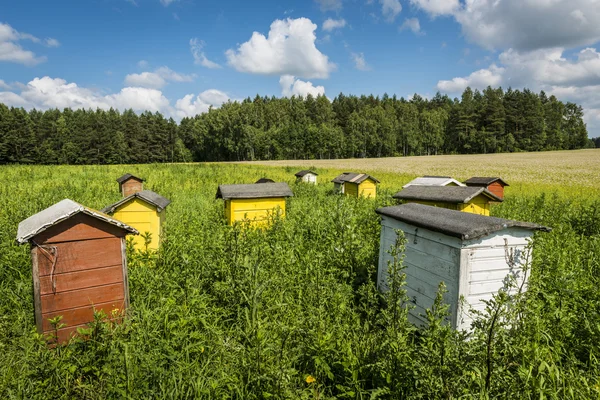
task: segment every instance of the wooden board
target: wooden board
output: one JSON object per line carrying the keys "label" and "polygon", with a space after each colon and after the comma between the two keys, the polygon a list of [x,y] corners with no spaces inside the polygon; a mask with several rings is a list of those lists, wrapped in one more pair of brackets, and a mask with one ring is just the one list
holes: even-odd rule
{"label": "wooden board", "polygon": [[33,240],[38,244],[47,244],[74,241],[95,239],[115,237],[124,237],[127,233],[127,231],[114,225],[102,221],[82,213],[76,215],[49,228],[45,231],[34,237]]}
{"label": "wooden board", "polygon": [[119,264],[114,266],[84,270],[53,275],[51,281],[51,276],[47,275],[40,277],[40,295],[53,294],[52,280],[54,281],[56,293],[69,291],[121,282],[123,281],[122,267],[119,256]]}
{"label": "wooden board", "polygon": [[58,292],[54,294],[41,295],[42,314],[75,308],[93,304],[97,304],[124,299],[124,293],[123,282],[113,284],[63,292]]}
{"label": "wooden board", "polygon": [[[121,264],[120,238],[114,237],[104,238],[104,239],[59,243],[51,244],[58,249],[58,256],[54,273],[59,274],[84,270],[113,266]],[[39,277],[42,277],[51,274],[53,260],[49,258],[47,254],[38,248]]]}
{"label": "wooden board", "polygon": [[109,302],[83,306],[66,310],[55,311],[42,314],[42,328],[43,332],[48,332],[53,330],[52,326],[48,320],[60,315],[62,316],[61,323],[66,325],[64,328],[84,325],[94,320],[94,311],[103,311],[108,317],[112,317],[113,311],[118,309],[118,312],[122,312],[125,308],[125,304],[124,299],[116,299]]}

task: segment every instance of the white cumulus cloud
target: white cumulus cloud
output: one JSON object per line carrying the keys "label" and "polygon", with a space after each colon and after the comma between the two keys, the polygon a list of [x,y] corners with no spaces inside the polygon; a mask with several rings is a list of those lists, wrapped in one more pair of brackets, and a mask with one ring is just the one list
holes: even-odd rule
{"label": "white cumulus cloud", "polygon": [[60,78],[53,78],[46,76],[41,78],[35,78],[26,85],[12,84],[13,89],[20,87],[20,93],[13,91],[0,91],[0,102],[10,106],[41,109],[57,108],[88,109],[105,109],[113,108],[121,110],[132,109],[138,112],[146,111],[161,112],[167,117],[171,116],[178,119],[208,111],[209,107],[218,107],[231,99],[224,92],[214,89],[205,90],[197,96],[191,94],[175,101],[174,107],[160,90],[140,87],[124,87],[119,92],[112,94],[105,94],[93,89],[86,88]]}
{"label": "white cumulus cloud", "polygon": [[323,23],[322,30],[327,31],[329,32],[334,30],[335,29],[340,29],[345,27],[346,23],[345,19],[335,19],[329,18]]}
{"label": "white cumulus cloud", "polygon": [[267,36],[255,31],[250,40],[240,45],[237,50],[229,49],[226,53],[229,65],[241,72],[268,75],[292,75],[304,78],[328,78],[329,74],[336,68],[335,64],[331,63],[326,55],[318,50],[315,43],[316,39],[315,31],[318,27],[310,19],[304,18],[297,19],[275,20],[271,25]]}
{"label": "white cumulus cloud", "polygon": [[382,7],[382,15],[384,16],[385,20],[389,22],[393,22],[398,14],[402,11],[402,7],[399,0],[379,0]]}
{"label": "white cumulus cloud", "polygon": [[434,17],[443,15],[452,16],[461,25],[463,33],[467,39],[487,49],[505,49],[512,48],[519,51],[529,51],[538,49],[562,47],[569,48],[594,44],[600,40],[600,3],[596,0],[465,0],[463,4],[457,0],[410,0],[413,4]]}
{"label": "white cumulus cloud", "polygon": [[366,61],[363,53],[357,53],[351,52],[351,57],[355,65],[355,68],[361,71],[367,71],[371,69],[369,65],[368,65]]}
{"label": "white cumulus cloud", "polygon": [[175,106],[175,113],[178,118],[191,117],[199,114],[207,112],[211,107],[215,108],[220,106],[230,100],[229,96],[223,92],[215,89],[211,89],[203,92],[196,96],[193,94],[189,94],[176,101]]}
{"label": "white cumulus cloud", "polygon": [[[46,61],[46,57],[44,56],[39,57],[32,51],[24,49],[19,42],[25,40],[27,40],[38,44],[43,42],[40,39],[30,34],[19,32],[6,23],[0,23],[0,61],[19,63],[28,66],[32,66]],[[57,40],[49,38],[45,43],[52,48],[59,44]]]}
{"label": "white cumulus cloud", "polygon": [[416,35],[422,35],[423,33],[421,30],[420,21],[416,18],[407,18],[400,27],[401,31],[405,30],[409,30],[413,32]]}
{"label": "white cumulus cloud", "polygon": [[205,45],[204,41],[197,38],[192,38],[189,42],[190,46],[190,50],[193,56],[194,60],[194,64],[203,66],[210,69],[218,69],[222,67],[218,64],[208,59],[203,51],[202,51]]}
{"label": "white cumulus cloud", "polygon": [[504,69],[496,66],[495,64],[486,69],[482,69],[474,72],[467,77],[457,77],[450,80],[442,80],[438,82],[437,87],[440,90],[446,92],[455,93],[462,92],[467,87],[482,89],[486,88],[488,86],[492,86],[494,87],[500,85],[502,81]]}
{"label": "white cumulus cloud", "polygon": [[309,95],[309,94],[315,97],[325,94],[325,88],[322,86],[315,86],[309,81],[304,81],[297,79],[291,75],[282,75],[279,82],[282,90],[282,95],[285,97],[298,96],[305,97]]}
{"label": "white cumulus cloud", "polygon": [[125,84],[134,87],[141,87],[159,89],[165,86],[169,81],[174,82],[192,82],[196,78],[194,74],[187,75],[178,73],[165,66],[156,69],[154,72],[143,72],[139,74],[128,74],[125,78]]}

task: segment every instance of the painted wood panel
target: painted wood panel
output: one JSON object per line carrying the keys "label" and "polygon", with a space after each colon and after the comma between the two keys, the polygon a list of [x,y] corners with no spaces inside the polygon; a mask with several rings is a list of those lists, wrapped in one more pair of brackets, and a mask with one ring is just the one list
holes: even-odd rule
{"label": "painted wood panel", "polygon": [[129,179],[121,184],[121,188],[122,194],[124,198],[128,197],[133,194],[139,192],[143,190],[143,183],[135,179]]}
{"label": "painted wood panel", "polygon": [[[83,241],[59,243],[55,243],[52,245],[58,249],[56,264],[54,270],[54,274],[60,274],[90,269],[117,265],[121,265],[120,248],[120,238],[111,237],[111,238]],[[51,256],[37,248],[38,256],[38,266],[40,278],[51,274],[52,270],[53,260],[48,257]]]}
{"label": "painted wood panel", "polygon": [[105,303],[94,304],[92,307],[88,305],[81,307],[44,313],[42,316],[43,322],[42,326],[44,332],[48,332],[52,331],[52,326],[48,320],[60,315],[62,316],[61,322],[67,326],[65,327],[82,326],[89,322],[94,320],[94,311],[103,311],[109,318],[115,310],[122,312],[125,308],[124,300],[120,299],[116,299]]}
{"label": "painted wood panel", "polygon": [[45,295],[41,295],[42,314],[69,309],[77,307],[91,306],[97,304],[124,299],[123,283],[118,283],[71,291]]}
{"label": "painted wood panel", "polygon": [[134,198],[122,205],[114,212],[113,217],[133,227],[141,233],[133,238],[134,246],[137,250],[146,250],[146,243],[143,234],[147,233],[151,233],[151,240],[148,246],[148,250],[158,250],[161,239],[161,219],[161,214],[166,210],[162,210],[160,214],[154,205],[150,204],[139,198]]}
{"label": "painted wood panel", "polygon": [[444,297],[451,306],[451,320],[455,321],[457,300],[459,295],[459,281],[460,243],[439,233],[413,227],[412,232],[408,232],[410,226],[394,219],[382,216],[382,226],[378,275],[379,279],[378,287],[382,290],[386,290],[387,264],[392,258],[386,251],[396,243],[396,229],[404,230],[407,241],[404,261],[407,293],[412,303],[419,306],[409,312],[414,323],[422,324],[426,321],[418,314],[424,314],[424,310],[432,306],[437,293],[439,283],[443,281],[446,285],[448,291]]}
{"label": "painted wood panel", "polygon": [[490,192],[497,196],[501,198],[504,198],[504,187],[499,182],[495,182],[491,184],[487,187],[487,188]]}
{"label": "painted wood panel", "polygon": [[49,244],[53,243],[74,241],[116,237],[123,237],[127,234],[125,230],[114,225],[109,224],[82,213],[79,213],[64,221],[60,222],[34,237],[33,240],[38,244]]}
{"label": "painted wood panel", "polygon": [[120,263],[117,265],[103,268],[89,269],[74,272],[55,274],[51,276],[47,275],[40,278],[40,293],[44,295],[53,293],[52,280],[54,280],[56,292],[63,292],[85,288],[122,282],[123,278],[122,267]]}
{"label": "painted wood panel", "polygon": [[274,213],[278,212],[284,218],[286,205],[285,198],[259,198],[255,199],[233,199],[225,201],[225,214],[228,224],[232,224],[236,221],[250,220],[255,224],[259,225],[263,223]]}

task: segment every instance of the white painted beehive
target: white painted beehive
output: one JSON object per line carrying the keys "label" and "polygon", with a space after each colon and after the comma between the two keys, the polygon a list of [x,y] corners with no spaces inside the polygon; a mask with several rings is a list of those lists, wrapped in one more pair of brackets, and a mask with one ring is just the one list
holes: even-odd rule
{"label": "white painted beehive", "polygon": [[528,274],[524,274],[522,268],[534,230],[550,231],[550,229],[536,224],[466,213],[414,203],[401,205],[381,208],[375,211],[382,217],[378,278],[378,286],[382,291],[387,289],[388,261],[392,260],[389,250],[396,244],[398,230],[403,231],[407,241],[404,261],[407,293],[414,306],[409,315],[409,320],[416,325],[423,325],[426,320],[424,311],[432,306],[437,293],[439,282],[445,282],[448,291],[444,299],[450,306],[450,322],[452,327],[461,330],[469,330],[473,318],[468,309],[482,310],[486,307],[482,300],[488,300],[506,285],[507,278],[515,277],[518,285],[525,289]]}
{"label": "white painted beehive", "polygon": [[297,181],[307,183],[313,184],[317,185],[317,178],[318,174],[316,172],[309,170],[304,170],[297,172],[295,175],[297,179]]}

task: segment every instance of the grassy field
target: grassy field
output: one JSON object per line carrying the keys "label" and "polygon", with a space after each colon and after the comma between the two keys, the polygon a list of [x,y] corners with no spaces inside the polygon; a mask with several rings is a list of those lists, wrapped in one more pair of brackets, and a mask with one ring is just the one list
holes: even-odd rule
{"label": "grassy field", "polygon": [[[368,159],[316,160],[263,161],[248,163],[272,166],[290,166],[306,168],[329,169],[339,171],[364,171],[381,174],[390,173],[411,177],[425,175],[449,175],[462,181],[474,176],[499,176],[517,187],[518,192],[560,191],[565,187],[570,191],[574,190],[576,195],[586,195],[591,191],[596,194],[600,193],[600,149],[588,149],[583,150],[527,153],[510,153],[481,155],[454,155]],[[384,188],[389,183],[395,184],[396,178],[383,181]]]}
{"label": "grassy field", "polygon": [[[598,191],[599,151],[586,151],[484,156],[430,157],[385,160],[292,161],[289,165],[205,164],[109,166],[0,166],[0,398],[55,399],[159,398],[254,399],[362,399],[509,398],[580,399],[600,397],[600,197]],[[406,309],[412,305],[403,290],[382,294],[374,288],[374,274],[379,248],[379,219],[373,210],[392,203],[391,195],[407,181],[421,174],[448,174],[463,179],[473,175],[499,175],[512,183],[505,202],[491,209],[493,215],[540,223],[554,228],[552,232],[536,235],[529,290],[524,296],[499,295],[477,319],[470,335],[453,331],[443,324],[446,310],[442,301],[429,312],[429,326],[418,330],[407,322]],[[31,266],[27,247],[14,244],[18,222],[66,197],[97,209],[120,199],[115,179],[127,171],[147,179],[145,187],[173,200],[167,211],[166,240],[157,254],[128,250],[131,306],[125,323],[113,326],[99,317],[88,332],[90,339],[49,350],[34,329]],[[263,176],[289,182],[295,194],[288,202],[286,220],[275,219],[269,229],[257,230],[225,226],[222,201],[214,199],[218,183],[251,183]],[[383,181],[377,200],[347,198],[332,194],[330,181],[340,170],[367,170]],[[293,183],[299,165],[317,167],[321,184],[316,187]]]}

